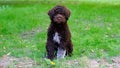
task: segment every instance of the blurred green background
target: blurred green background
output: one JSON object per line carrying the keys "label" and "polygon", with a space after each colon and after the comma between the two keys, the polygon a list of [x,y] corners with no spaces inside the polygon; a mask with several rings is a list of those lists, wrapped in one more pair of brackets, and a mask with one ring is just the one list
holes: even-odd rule
{"label": "blurred green background", "polygon": [[68,24],[72,34],[72,39],[74,46],[74,50],[73,55],[72,57],[68,57],[67,56],[65,60],[63,60],[64,62],[71,59],[72,60],[79,58],[83,56],[86,56],[90,58],[109,58],[115,56],[119,56],[120,54],[120,0],[0,0],[0,57],[9,53],[10,53],[10,56],[21,57],[28,57],[36,61],[37,62],[43,62],[42,58],[46,56],[46,52],[45,48],[47,33],[47,29],[50,23],[50,21],[49,17],[47,13],[51,8],[57,5],[63,5],[67,7],[71,10],[71,15]]}

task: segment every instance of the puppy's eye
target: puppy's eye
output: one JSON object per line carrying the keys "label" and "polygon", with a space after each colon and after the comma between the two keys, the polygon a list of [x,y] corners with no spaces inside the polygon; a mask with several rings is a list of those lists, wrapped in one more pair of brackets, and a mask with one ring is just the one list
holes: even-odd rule
{"label": "puppy's eye", "polygon": [[56,9],[55,12],[58,13],[60,12],[60,9]]}
{"label": "puppy's eye", "polygon": [[62,15],[65,15],[65,13],[62,13]]}

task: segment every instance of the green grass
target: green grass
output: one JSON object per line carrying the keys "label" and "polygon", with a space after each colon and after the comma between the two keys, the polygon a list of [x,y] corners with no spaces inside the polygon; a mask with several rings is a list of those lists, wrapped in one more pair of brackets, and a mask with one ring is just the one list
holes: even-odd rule
{"label": "green grass", "polygon": [[[72,35],[72,39],[74,46],[73,56],[71,57],[66,57],[66,59],[61,61],[65,62],[71,59],[81,58],[82,56],[86,56],[90,58],[103,58],[115,56],[120,55],[120,9],[120,5],[108,4],[104,4],[81,2],[83,3],[70,2],[68,3],[66,2],[62,4],[68,7],[71,11],[71,16],[68,22]],[[48,10],[55,6],[56,4],[57,3],[52,3],[48,4],[44,3],[40,3],[40,4],[12,5],[0,5],[0,56],[2,56],[8,53],[10,53],[11,56],[20,57],[29,57],[35,60],[35,61],[43,63],[43,68],[45,64],[44,65],[43,57],[45,57],[45,49],[46,39],[47,29],[50,23],[50,20],[47,14]],[[35,29],[35,30],[39,29],[41,31],[39,32],[33,32],[33,34],[30,32]],[[58,60],[54,61],[59,63],[57,64],[56,64],[59,68],[60,65]]]}

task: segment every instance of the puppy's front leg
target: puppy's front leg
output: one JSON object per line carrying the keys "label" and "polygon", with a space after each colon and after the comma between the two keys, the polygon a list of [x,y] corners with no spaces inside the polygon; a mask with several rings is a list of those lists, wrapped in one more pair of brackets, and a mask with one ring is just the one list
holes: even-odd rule
{"label": "puppy's front leg", "polygon": [[53,41],[48,41],[47,44],[46,48],[47,50],[47,57],[48,59],[53,60],[55,56],[54,54],[55,50],[54,45],[52,42]]}

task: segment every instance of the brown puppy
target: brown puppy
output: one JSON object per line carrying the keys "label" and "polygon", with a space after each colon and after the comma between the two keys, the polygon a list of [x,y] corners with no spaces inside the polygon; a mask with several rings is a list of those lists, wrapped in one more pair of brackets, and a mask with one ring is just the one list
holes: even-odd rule
{"label": "brown puppy", "polygon": [[49,26],[48,30],[46,47],[47,53],[47,58],[53,60],[56,55],[57,57],[58,58],[64,58],[65,55],[67,55],[71,56],[73,50],[73,46],[71,40],[71,36],[67,23],[67,21],[70,16],[70,12],[66,7],[62,6],[57,6],[55,7],[50,10],[49,10],[48,14],[51,20],[50,26]]}

